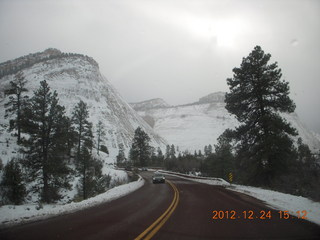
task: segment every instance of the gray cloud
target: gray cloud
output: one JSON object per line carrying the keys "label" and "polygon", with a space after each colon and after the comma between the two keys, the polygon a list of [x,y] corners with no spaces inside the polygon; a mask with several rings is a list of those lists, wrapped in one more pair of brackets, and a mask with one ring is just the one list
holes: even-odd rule
{"label": "gray cloud", "polygon": [[248,55],[255,45],[261,45],[265,51],[272,54],[272,61],[277,61],[285,79],[290,82],[292,99],[296,102],[298,114],[309,127],[320,133],[320,109],[317,105],[320,101],[319,93],[320,83],[319,79],[320,59],[320,5],[319,1],[210,1],[203,0],[182,1],[172,1],[160,0],[156,1],[102,0],[61,0],[57,1],[33,0],[28,1],[16,0],[1,0],[0,5],[0,24],[1,36],[0,40],[1,62],[34,52],[41,51],[49,47],[54,47],[66,52],[74,52],[86,54],[93,57],[99,62],[102,73],[111,81],[127,101],[139,101],[160,96],[172,105],[196,101],[200,97],[214,91],[227,91],[226,77],[232,77],[232,69],[239,66],[243,57]]}

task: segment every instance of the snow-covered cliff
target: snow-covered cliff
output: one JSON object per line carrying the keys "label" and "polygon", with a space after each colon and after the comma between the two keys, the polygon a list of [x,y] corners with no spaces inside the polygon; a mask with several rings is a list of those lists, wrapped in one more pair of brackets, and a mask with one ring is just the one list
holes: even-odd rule
{"label": "snow-covered cliff", "polygon": [[[139,110],[135,108],[141,117],[148,120],[148,123],[152,123],[153,129],[163,137],[171,144],[179,146],[180,150],[188,150],[192,152],[195,150],[203,150],[204,146],[210,144],[212,145],[217,143],[217,139],[224,130],[228,128],[232,129],[239,125],[239,123],[234,116],[230,115],[225,108],[224,97],[226,93],[220,92],[212,93],[199,99],[199,101],[191,104],[162,108],[151,108]],[[320,141],[300,120],[296,113],[281,115],[285,118],[298,130],[299,134],[296,138],[301,137],[304,143],[308,144],[312,151],[318,151],[320,148]]]}
{"label": "snow-covered cliff", "polygon": [[[78,103],[80,99],[87,103],[90,111],[90,120],[93,124],[93,130],[95,133],[95,127],[99,120],[103,122],[106,132],[104,143],[108,148],[110,153],[110,158],[114,159],[118,152],[119,144],[123,144],[128,152],[135,130],[139,125],[151,137],[151,145],[165,147],[166,141],[158,135],[154,131],[123,99],[117,91],[104,76],[100,73],[98,64],[92,58],[78,54],[67,54],[61,53],[57,50],[53,51],[52,48],[49,52],[47,49],[44,53],[31,54],[16,60],[9,61],[4,64],[0,64],[0,72],[10,72],[14,73],[15,65],[22,71],[27,81],[26,87],[28,90],[27,95],[33,95],[33,91],[39,87],[42,80],[46,80],[52,89],[57,91],[61,106],[65,106],[67,114],[71,115],[73,107]],[[13,143],[16,141],[15,137],[8,133],[6,129],[9,123],[9,119],[4,119],[5,109],[4,105],[8,99],[3,92],[9,87],[10,81],[14,80],[14,74],[7,74],[0,78],[0,141],[1,149],[5,149],[7,140]],[[2,155],[2,159],[7,158]],[[50,53],[54,53],[51,57]]]}

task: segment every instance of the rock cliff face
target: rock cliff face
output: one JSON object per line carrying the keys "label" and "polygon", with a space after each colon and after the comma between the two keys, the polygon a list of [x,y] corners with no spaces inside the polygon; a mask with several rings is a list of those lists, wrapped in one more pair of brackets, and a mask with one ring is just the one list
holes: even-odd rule
{"label": "rock cliff face", "polygon": [[[232,129],[239,125],[239,123],[234,116],[230,115],[225,108],[225,102],[224,104],[225,92],[218,92],[216,93],[212,93],[199,99],[199,101],[191,104],[161,108],[154,108],[142,109],[136,108],[140,116],[147,120],[156,132],[166,139],[169,143],[179,147],[180,150],[187,150],[193,153],[194,150],[203,150],[204,146],[210,144],[212,145],[217,143],[217,139],[224,130],[228,128]],[[308,144],[312,151],[318,151],[320,148],[320,140],[309,130],[308,130],[300,120],[296,113],[281,115],[288,121],[298,130],[299,134],[296,138],[301,137],[304,143]]]}
{"label": "rock cliff face", "polygon": [[26,87],[28,90],[27,95],[33,95],[33,91],[39,87],[42,80],[46,80],[52,89],[57,91],[61,106],[65,106],[67,114],[71,115],[73,107],[81,100],[87,103],[90,111],[90,120],[93,124],[93,130],[95,133],[95,127],[100,119],[103,123],[107,134],[104,140],[104,144],[108,147],[110,153],[110,157],[114,158],[117,154],[119,145],[123,144],[127,152],[131,144],[135,129],[139,126],[143,128],[151,138],[152,145],[164,147],[167,142],[158,135],[154,131],[123,99],[117,91],[104,76],[100,73],[98,64],[92,58],[78,54],[66,54],[54,49],[50,49],[41,53],[33,54],[0,64],[0,71],[3,75],[0,79],[0,142],[6,142],[7,137],[14,143],[14,137],[7,133],[6,129],[10,119],[4,119],[5,110],[4,105],[9,98],[3,93],[9,86],[17,70],[22,71],[27,81]]}
{"label": "rock cliff face", "polygon": [[218,102],[223,103],[225,99],[225,92],[215,92],[201,98],[200,98],[198,103],[202,104],[203,103],[211,103]]}
{"label": "rock cliff face", "polygon": [[160,98],[155,98],[157,99],[153,99],[136,103],[130,103],[131,106],[137,111],[141,111],[150,109],[165,108],[170,107],[170,105],[164,101],[164,100]]}

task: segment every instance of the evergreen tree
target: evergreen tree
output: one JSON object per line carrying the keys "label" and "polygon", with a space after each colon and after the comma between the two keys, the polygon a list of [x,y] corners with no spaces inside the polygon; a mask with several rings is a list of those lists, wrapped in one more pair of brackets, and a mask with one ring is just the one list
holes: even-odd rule
{"label": "evergreen tree", "polygon": [[217,145],[214,145],[215,149],[215,152],[213,156],[214,164],[212,169],[215,175],[215,176],[220,177],[226,179],[228,179],[228,173],[233,172],[234,166],[234,157],[232,153],[232,147],[230,142],[231,140],[227,137],[228,130],[218,138],[218,142]]}
{"label": "evergreen tree", "polygon": [[166,147],[166,151],[165,158],[168,159],[170,158],[170,145],[167,145]]}
{"label": "evergreen tree", "polygon": [[142,127],[138,127],[135,131],[135,133],[130,153],[130,158],[132,161],[134,166],[139,167],[143,167],[148,165],[152,153],[151,148],[150,144],[149,146],[150,138],[141,128]]}
{"label": "evergreen tree", "polygon": [[94,161],[91,155],[93,146],[92,123],[88,121],[89,115],[89,111],[86,103],[81,100],[75,107],[73,113],[72,119],[75,129],[76,136],[77,142],[77,151],[76,164],[77,170],[81,177],[80,184],[80,192],[83,198],[84,199],[88,198],[93,187],[93,174],[92,170],[93,170]]}
{"label": "evergreen tree", "polygon": [[160,147],[158,147],[157,152],[157,158],[161,161],[165,160],[164,159],[164,156]]}
{"label": "evergreen tree", "polygon": [[81,151],[81,149],[83,146],[91,151],[93,146],[93,144],[92,123],[88,121],[89,115],[88,105],[81,100],[79,102],[74,108],[72,115],[72,122],[74,126],[75,130],[77,146],[77,159],[80,159]]}
{"label": "evergreen tree", "polygon": [[103,145],[100,146],[100,151],[105,153],[108,154],[109,154],[109,152],[107,146]]}
{"label": "evergreen tree", "polygon": [[111,180],[111,176],[109,175],[105,175],[105,174],[98,177],[96,177],[96,181],[94,187],[94,189],[95,195],[103,193],[107,191],[107,190],[110,186]]}
{"label": "evergreen tree", "polygon": [[314,159],[310,150],[308,146],[309,145],[307,145],[303,143],[301,138],[298,138],[298,143],[297,141],[298,147],[298,161],[302,162],[303,163],[308,163],[306,164],[310,165],[310,163],[314,162]]}
{"label": "evergreen tree", "polygon": [[103,137],[105,137],[106,133],[105,134],[104,126],[102,122],[103,121],[99,121],[97,125],[97,152],[99,156],[100,147],[102,140]]}
{"label": "evergreen tree", "polygon": [[6,113],[5,117],[9,117],[7,116],[13,114],[15,115],[15,119],[10,121],[10,130],[16,129],[17,131],[17,141],[19,145],[21,138],[21,129],[23,118],[23,111],[26,106],[26,101],[27,103],[28,96],[22,96],[23,92],[27,92],[27,89],[25,87],[26,82],[25,77],[24,77],[22,72],[18,72],[15,76],[15,80],[10,82],[10,88],[5,91],[5,94],[10,95],[9,97],[9,101],[5,104],[6,109]]}
{"label": "evergreen tree", "polygon": [[238,143],[237,153],[244,178],[243,180],[247,183],[258,185],[270,185],[275,178],[288,170],[289,162],[293,154],[293,148],[292,141],[289,136],[296,135],[296,131],[284,119],[280,117],[279,112],[293,112],[296,106],[289,97],[289,83],[281,80],[282,75],[277,63],[268,64],[272,55],[264,53],[260,46],[256,46],[249,56],[243,59],[240,68],[233,68],[234,77],[226,80],[231,92],[226,94],[226,108],[230,113],[234,114],[241,125],[234,131],[233,135]]}
{"label": "evergreen tree", "polygon": [[170,152],[169,157],[171,159],[175,159],[176,158],[175,153],[176,155],[175,146],[172,144],[170,148]]}
{"label": "evergreen tree", "polygon": [[15,160],[10,160],[4,168],[3,177],[0,186],[1,188],[2,198],[5,203],[12,203],[16,205],[22,204],[26,195],[26,190],[23,179],[23,175],[20,168],[19,163]]}
{"label": "evergreen tree", "polygon": [[212,154],[213,150],[213,148],[211,144],[209,144],[207,150],[207,154],[208,156]]}
{"label": "evergreen tree", "polygon": [[26,109],[25,114],[27,121],[23,126],[22,130],[30,136],[28,139],[23,141],[24,151],[26,154],[26,158],[22,161],[28,171],[29,180],[34,181],[38,180],[41,183],[36,186],[35,191],[41,194],[41,200],[48,203],[62,198],[59,192],[61,188],[67,188],[71,187],[68,183],[70,170],[67,166],[65,155],[67,154],[67,132],[66,125],[65,108],[58,104],[58,95],[55,90],[52,94],[49,86],[46,81],[42,81],[39,88],[35,91],[33,96],[30,101],[30,106]]}
{"label": "evergreen tree", "polygon": [[208,153],[208,149],[207,144],[204,148],[204,155],[206,156],[210,155]]}
{"label": "evergreen tree", "polygon": [[124,146],[121,142],[121,144],[119,144],[119,151],[117,157],[116,155],[117,162],[117,166],[119,167],[123,167],[124,165],[125,159],[126,161],[124,150]]}
{"label": "evergreen tree", "polygon": [[149,163],[149,167],[150,165],[153,166],[158,166],[158,160],[156,152],[154,148],[152,147],[150,159]]}
{"label": "evergreen tree", "polygon": [[102,172],[103,163],[99,160],[92,157],[91,153],[82,145],[80,158],[81,158],[80,162],[77,166],[78,171],[80,172],[81,178],[78,184],[78,194],[84,199],[96,196],[98,194],[105,192],[108,188],[110,184],[111,177],[108,175],[103,175]]}
{"label": "evergreen tree", "polygon": [[66,133],[67,149],[67,153],[70,158],[72,157],[71,154],[72,149],[75,145],[77,141],[75,129],[72,122],[72,121],[73,120],[68,117],[66,117],[64,126],[65,126]]}

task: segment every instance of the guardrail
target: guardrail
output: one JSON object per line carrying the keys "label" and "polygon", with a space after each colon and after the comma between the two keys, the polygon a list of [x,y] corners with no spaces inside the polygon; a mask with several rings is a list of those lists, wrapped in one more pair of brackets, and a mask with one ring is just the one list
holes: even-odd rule
{"label": "guardrail", "polygon": [[174,172],[163,170],[157,170],[160,172],[174,175],[188,178],[195,179],[212,180],[214,180],[222,182],[228,182],[225,180],[220,178],[206,177],[196,176],[185,174]]}

